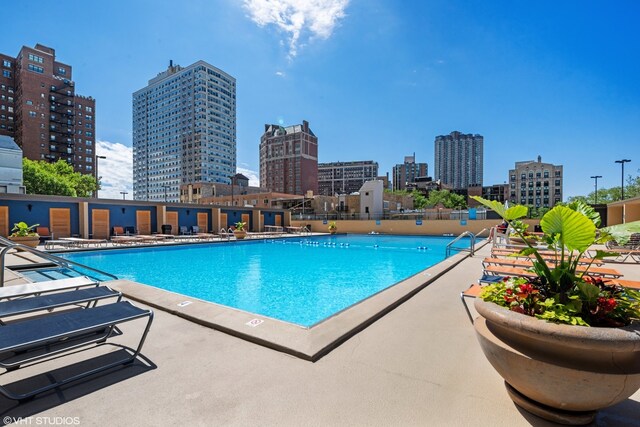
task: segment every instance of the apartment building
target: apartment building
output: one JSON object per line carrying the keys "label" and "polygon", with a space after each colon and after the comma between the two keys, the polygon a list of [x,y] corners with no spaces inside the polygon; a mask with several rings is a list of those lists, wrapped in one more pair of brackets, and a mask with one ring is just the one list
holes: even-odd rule
{"label": "apartment building", "polygon": [[304,195],[311,191],[314,195],[318,193],[318,139],[311,129],[307,121],[303,121],[302,124],[285,127],[279,125],[265,124],[265,129],[260,141],[260,186],[266,188],[271,192],[299,195]]}
{"label": "apartment building", "polygon": [[509,171],[509,198],[510,202],[529,206],[550,208],[563,201],[563,166],[549,163],[543,163],[540,155],[537,160],[515,162],[515,168]]}
{"label": "apartment building", "polygon": [[322,195],[331,196],[338,194],[349,194],[354,192],[358,192],[365,182],[378,179],[378,163],[370,160],[365,161],[340,162],[322,163],[318,163],[318,193]]}
{"label": "apartment building", "polygon": [[231,184],[231,178],[236,172],[236,78],[202,60],[187,67],[175,66],[171,60],[168,68],[149,81],[147,86],[133,93],[133,188],[135,200],[151,200],[176,202],[180,200],[180,189],[182,184],[216,183]]}
{"label": "apartment building", "polygon": [[412,156],[405,156],[403,164],[396,164],[392,170],[393,180],[392,184],[393,186],[393,190],[405,190],[415,188],[414,184],[418,178],[428,176],[428,167],[427,163],[415,163],[415,154]]}
{"label": "apartment building", "polygon": [[0,135],[11,136],[22,150],[24,157],[34,160],[42,160],[53,162],[64,160],[73,166],[75,171],[86,174],[96,175],[95,138],[96,132],[95,101],[92,97],[79,95],[75,90],[72,66],[58,60],[54,49],[37,43],[33,48],[23,46],[16,57],[0,53]]}
{"label": "apartment building", "polygon": [[454,189],[466,189],[471,186],[478,185],[482,186],[483,182],[483,136],[476,134],[463,134],[457,130],[448,135],[436,136],[435,140],[434,179],[440,181],[443,185],[448,186]]}

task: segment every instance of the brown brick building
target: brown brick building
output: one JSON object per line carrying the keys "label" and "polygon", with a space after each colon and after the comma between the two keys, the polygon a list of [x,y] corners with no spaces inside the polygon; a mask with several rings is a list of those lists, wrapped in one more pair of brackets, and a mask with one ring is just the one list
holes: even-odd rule
{"label": "brown brick building", "polygon": [[0,53],[0,135],[12,136],[23,151],[23,156],[33,160],[46,160],[52,162],[62,159],[72,165],[77,172],[95,175],[95,99],[75,94],[75,86],[70,65],[57,61],[54,49],[36,43],[34,48],[23,46],[16,58]]}
{"label": "brown brick building", "polygon": [[265,125],[265,133],[261,136],[260,147],[260,186],[266,188],[272,192],[302,195],[312,190],[313,194],[318,194],[318,139],[311,130],[307,121],[303,121],[301,125],[296,125],[285,127],[277,125]]}

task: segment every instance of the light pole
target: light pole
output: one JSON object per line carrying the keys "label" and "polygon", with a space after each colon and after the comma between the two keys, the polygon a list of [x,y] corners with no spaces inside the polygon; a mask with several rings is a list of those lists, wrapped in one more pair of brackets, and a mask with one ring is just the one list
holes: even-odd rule
{"label": "light pole", "polygon": [[162,186],[164,190],[164,202],[167,203],[167,188],[170,188],[170,185],[166,184],[162,185]]}
{"label": "light pole", "polygon": [[120,194],[122,194],[123,200],[125,200],[125,196],[129,193],[125,191],[121,191]]}
{"label": "light pole", "polygon": [[620,163],[621,165],[622,174],[621,189],[621,200],[624,200],[624,164],[631,161],[630,159],[623,159],[619,160],[616,160],[615,163]]}
{"label": "light pole", "polygon": [[597,206],[598,188],[598,178],[602,178],[602,176],[595,175],[597,176],[591,176],[592,179],[595,179],[595,203]]}
{"label": "light pole", "polygon": [[100,185],[100,178],[98,172],[98,167],[99,159],[106,159],[106,156],[102,156],[96,155],[96,183],[97,185],[95,193],[95,198],[99,198],[98,195],[98,189]]}

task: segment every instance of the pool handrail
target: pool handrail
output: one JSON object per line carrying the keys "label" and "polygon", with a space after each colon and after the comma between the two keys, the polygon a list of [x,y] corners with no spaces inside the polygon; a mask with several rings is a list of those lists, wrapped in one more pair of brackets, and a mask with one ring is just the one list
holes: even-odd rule
{"label": "pool handrail", "polygon": [[[476,237],[471,231],[465,231],[459,235],[453,240],[447,244],[446,249],[446,257],[449,258],[451,251],[451,249],[455,249],[459,251],[470,251],[470,256],[474,256],[475,244]],[[470,241],[470,245],[469,249],[465,248],[455,247],[452,245],[465,236],[469,236],[471,237]]]}
{"label": "pool handrail", "polygon": [[80,273],[74,266],[80,267],[99,274],[110,277],[114,280],[118,280],[117,276],[73,261],[56,256],[47,252],[41,251],[35,248],[14,242],[4,237],[0,236],[0,245],[5,245],[0,251],[0,287],[4,287],[5,254],[6,255],[10,249],[18,249],[23,251],[30,252],[61,267],[67,268]]}

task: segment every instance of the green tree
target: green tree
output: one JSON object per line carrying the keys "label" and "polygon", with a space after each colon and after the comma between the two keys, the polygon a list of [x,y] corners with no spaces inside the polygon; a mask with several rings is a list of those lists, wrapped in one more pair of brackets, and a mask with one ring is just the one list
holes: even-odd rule
{"label": "green tree", "polygon": [[428,199],[427,197],[426,202],[426,206],[431,207],[441,204],[446,208],[455,209],[464,209],[467,205],[465,197],[451,192],[447,190],[434,190],[429,193]]}
{"label": "green tree", "polygon": [[86,175],[74,171],[72,166],[63,160],[60,160],[55,163],[50,163],[43,161],[34,161],[23,157],[23,178],[25,187],[28,194],[37,194],[56,195],[76,197],[89,197],[98,187],[96,180],[92,175]]}
{"label": "green tree", "polygon": [[421,192],[417,191],[413,191],[411,194],[413,201],[414,209],[422,209],[426,207],[427,205],[427,199]]}

